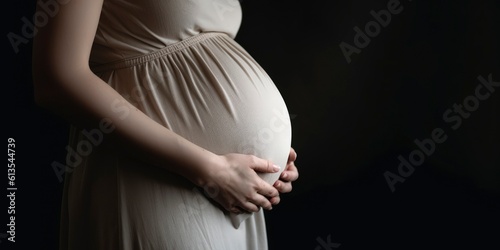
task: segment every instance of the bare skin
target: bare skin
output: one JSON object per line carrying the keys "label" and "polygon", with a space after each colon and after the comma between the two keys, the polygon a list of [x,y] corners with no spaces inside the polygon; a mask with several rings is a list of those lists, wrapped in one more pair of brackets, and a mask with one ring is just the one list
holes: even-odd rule
{"label": "bare skin", "polygon": [[[288,159],[287,164],[284,171],[281,174],[279,180],[276,181],[273,186],[281,193],[288,193],[292,191],[292,182],[297,180],[299,176],[298,170],[296,166],[295,165],[295,161],[297,158],[297,154],[293,148],[291,148],[290,151]],[[270,200],[274,205],[273,200],[278,199],[279,200],[279,195],[278,197],[274,197]]]}
{"label": "bare skin", "polygon": [[[261,207],[271,209],[273,204],[279,204],[279,193],[291,191],[291,183],[299,176],[291,157],[280,180],[275,183],[274,187],[259,178],[256,172],[274,173],[273,162],[250,155],[236,154],[218,155],[196,145],[154,121],[127,101],[117,92],[93,73],[88,64],[92,44],[97,27],[103,0],[73,0],[61,6],[58,13],[43,27],[39,28],[33,42],[33,68],[35,99],[37,104],[60,116],[80,128],[96,128],[103,119],[108,119],[116,128],[106,139],[107,143],[112,143],[115,149],[123,153],[132,153],[140,160],[183,176],[198,186],[216,188],[220,194],[212,198],[228,211],[255,212]],[[126,104],[130,111],[126,119],[112,109],[112,103],[117,100]]]}

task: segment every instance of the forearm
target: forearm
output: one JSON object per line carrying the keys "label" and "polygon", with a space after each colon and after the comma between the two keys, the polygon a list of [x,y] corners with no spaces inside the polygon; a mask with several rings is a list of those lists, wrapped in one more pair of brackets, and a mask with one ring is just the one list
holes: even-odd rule
{"label": "forearm", "polygon": [[[44,73],[35,74],[37,85],[43,86],[44,91],[35,92],[39,104],[67,120],[79,128],[98,128],[102,121],[110,122],[114,129],[104,139],[106,144],[113,143],[113,148],[124,154],[128,154],[151,164],[179,174],[187,178],[197,185],[203,185],[204,179],[211,167],[215,167],[215,162],[220,159],[214,154],[194,144],[153,120],[129,103],[117,92],[89,70],[81,70],[65,76],[53,77]],[[116,106],[120,106],[119,113]]]}

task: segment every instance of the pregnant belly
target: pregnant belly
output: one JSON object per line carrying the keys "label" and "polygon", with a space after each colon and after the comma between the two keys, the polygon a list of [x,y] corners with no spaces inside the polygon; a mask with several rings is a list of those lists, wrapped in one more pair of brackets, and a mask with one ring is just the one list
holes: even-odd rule
{"label": "pregnant belly", "polygon": [[[287,108],[280,93],[271,79],[252,57],[238,44],[231,38],[222,33],[214,33],[195,38],[196,42],[187,42],[173,45],[181,48],[159,56],[148,56],[152,59],[135,66],[108,72],[100,76],[140,110],[161,124],[196,144],[217,154],[236,153],[252,154],[271,161],[284,168],[287,160],[291,142],[291,126]],[[279,173],[261,175],[265,180],[272,184],[278,178]]]}
{"label": "pregnant belly", "polygon": [[[228,36],[220,33],[209,35],[183,45],[175,44],[175,49],[166,53],[157,53],[148,56],[137,65],[105,71],[99,75],[131,103],[160,124],[198,145],[217,154],[237,153],[250,154],[269,160],[281,167],[281,171],[277,173],[258,174],[267,182],[273,184],[285,168],[291,144],[291,124],[286,105],[280,93],[271,79],[252,57],[240,46]],[[159,174],[151,174],[155,169],[148,170],[139,164],[124,162],[124,164],[139,166],[127,168],[121,166],[121,182],[125,193],[130,193],[134,198],[129,205],[133,207],[144,193],[151,193],[153,189],[158,188],[162,190],[159,194],[167,193],[170,200],[175,195],[183,196],[190,188],[186,186],[183,192],[170,192],[178,178],[171,178],[167,181],[151,181]],[[250,215],[231,215],[231,221],[234,227],[238,228],[240,223]],[[113,107],[119,112],[121,107]]]}

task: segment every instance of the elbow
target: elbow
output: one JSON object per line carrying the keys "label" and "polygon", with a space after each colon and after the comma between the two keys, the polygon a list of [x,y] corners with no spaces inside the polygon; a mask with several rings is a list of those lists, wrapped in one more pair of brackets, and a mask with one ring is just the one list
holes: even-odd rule
{"label": "elbow", "polygon": [[[73,98],[79,95],[79,91],[82,85],[83,79],[87,79],[91,72],[89,67],[85,65],[82,66],[72,62],[59,59],[59,61],[55,56],[48,55],[44,56],[33,57],[32,70],[32,77],[34,96],[34,101],[37,106],[44,108],[54,113],[59,114],[67,112],[68,107],[72,105],[74,101]],[[43,61],[41,58],[49,58]]]}
{"label": "elbow", "polygon": [[60,96],[59,92],[62,85],[57,83],[61,81],[60,77],[61,73],[59,67],[56,66],[61,64],[53,60],[51,60],[50,55],[45,54],[40,52],[40,49],[34,49],[32,60],[32,65],[31,69],[32,73],[32,78],[33,96],[35,104],[40,107],[47,109],[52,110],[58,100],[57,96]]}
{"label": "elbow", "polygon": [[60,102],[59,98],[64,95],[61,94],[63,85],[62,83],[61,74],[58,69],[51,66],[52,64],[45,63],[41,63],[40,60],[34,60],[32,67],[32,77],[34,100],[35,104],[40,107],[51,110],[58,106]]}

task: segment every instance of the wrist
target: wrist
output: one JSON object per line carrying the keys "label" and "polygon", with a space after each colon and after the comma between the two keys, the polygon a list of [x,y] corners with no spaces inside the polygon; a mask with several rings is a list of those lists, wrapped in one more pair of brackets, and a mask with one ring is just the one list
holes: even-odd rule
{"label": "wrist", "polygon": [[197,186],[201,187],[205,187],[209,185],[215,174],[221,171],[225,165],[224,163],[225,161],[223,156],[207,151],[204,152],[208,153],[203,158],[197,165],[195,173],[192,174],[190,180]]}

